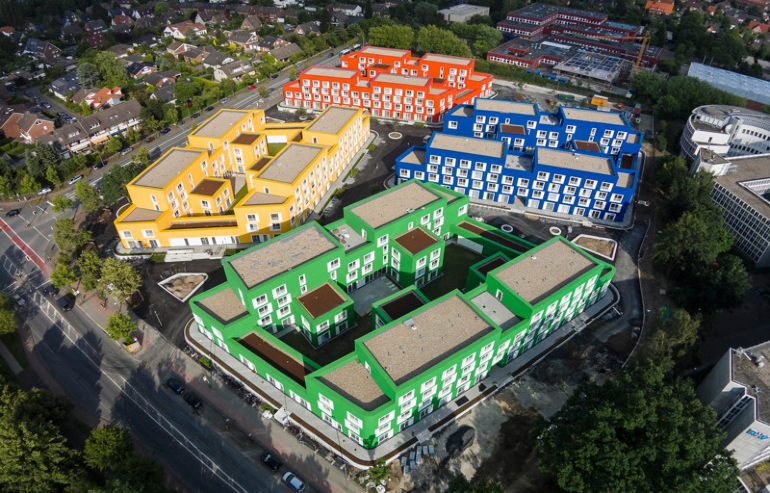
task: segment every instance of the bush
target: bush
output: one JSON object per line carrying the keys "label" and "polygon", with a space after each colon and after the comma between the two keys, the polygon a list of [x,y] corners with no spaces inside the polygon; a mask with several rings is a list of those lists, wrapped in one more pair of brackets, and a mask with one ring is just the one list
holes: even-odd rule
{"label": "bush", "polygon": [[260,407],[263,410],[269,411],[271,414],[275,414],[276,410],[271,406],[268,404],[264,402],[263,402]]}
{"label": "bush", "polygon": [[213,369],[213,365],[211,361],[208,357],[204,356],[201,356],[198,361],[201,365],[210,370]]}
{"label": "bush", "polygon": [[166,253],[167,252],[156,252],[151,255],[150,260],[151,262],[156,263],[161,263],[165,261]]}
{"label": "bush", "polygon": [[421,122],[414,122],[413,126],[415,127],[413,128],[424,128],[425,126],[425,124]]}
{"label": "bush", "polygon": [[372,151],[376,149],[376,145],[373,143],[368,146],[367,147],[368,151]]}

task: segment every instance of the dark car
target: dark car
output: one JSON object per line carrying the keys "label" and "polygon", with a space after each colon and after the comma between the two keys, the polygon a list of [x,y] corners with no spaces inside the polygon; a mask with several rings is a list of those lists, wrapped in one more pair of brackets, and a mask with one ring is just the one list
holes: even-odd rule
{"label": "dark car", "polygon": [[51,297],[56,296],[59,292],[60,290],[52,284],[47,286],[43,289],[44,294]]}
{"label": "dark car", "polygon": [[200,113],[197,113],[193,114],[191,118],[195,119],[200,117]]}
{"label": "dark car", "polygon": [[279,76],[279,74],[275,73],[273,74],[271,74],[270,77],[272,79],[277,79]]}
{"label": "dark car", "polygon": [[261,457],[262,463],[276,473],[280,468],[281,464],[274,456],[269,453],[264,453]]}
{"label": "dark car", "polygon": [[177,394],[181,394],[185,391],[185,386],[178,380],[174,378],[170,378],[166,381],[166,385],[173,391]]}
{"label": "dark car", "polygon": [[331,52],[333,53],[329,53],[328,58],[331,58],[335,57],[335,53]]}
{"label": "dark car", "polygon": [[68,296],[63,296],[57,300],[57,304],[61,307],[64,312],[71,310],[73,306],[72,302]]}
{"label": "dark car", "polygon": [[148,137],[146,140],[147,143],[150,143],[154,141],[156,139],[153,137]]}
{"label": "dark car", "polygon": [[11,217],[19,215],[21,213],[21,209],[20,209],[16,208],[18,209],[13,209],[9,211],[6,213],[6,217]]}
{"label": "dark car", "polygon": [[161,136],[162,135],[165,135],[171,131],[171,129],[167,127],[160,131]]}
{"label": "dark car", "polygon": [[212,106],[210,106],[205,109],[206,112],[210,112],[214,110],[214,107]]}
{"label": "dark car", "polygon": [[194,409],[199,409],[203,406],[201,402],[196,395],[190,392],[188,392],[184,395],[183,399]]}
{"label": "dark car", "polygon": [[105,163],[103,161],[99,161],[101,162],[95,164],[94,167],[94,169],[100,169],[105,166]]}

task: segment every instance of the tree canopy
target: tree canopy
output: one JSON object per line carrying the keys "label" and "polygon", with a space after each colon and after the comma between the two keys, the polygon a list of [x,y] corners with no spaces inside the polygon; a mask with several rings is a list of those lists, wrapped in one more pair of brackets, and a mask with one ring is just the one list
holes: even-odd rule
{"label": "tree canopy", "polygon": [[414,43],[414,31],[410,26],[390,25],[372,27],[369,31],[369,41],[372,45],[390,48],[403,49],[411,49]]}
{"label": "tree canopy", "polygon": [[130,316],[121,312],[117,312],[109,317],[108,322],[105,329],[112,339],[117,340],[123,339],[124,341],[128,341],[132,332],[136,330],[137,324],[131,320]]}
{"label": "tree canopy", "polygon": [[18,322],[14,310],[14,303],[10,296],[4,293],[0,293],[0,335],[5,334],[12,333],[16,331],[18,327]]}
{"label": "tree canopy", "polygon": [[549,419],[542,419],[533,431],[541,464],[541,471],[556,482],[563,491],[579,493],[601,492],[606,493],[713,492],[734,490],[739,471],[729,452],[719,446],[724,434],[716,426],[716,417],[713,409],[700,403],[690,382],[681,380],[667,381],[667,365],[660,366],[648,361],[628,367],[617,379],[600,386],[593,382],[581,384],[562,409]]}
{"label": "tree canopy", "polygon": [[113,295],[121,301],[128,301],[134,292],[141,287],[141,278],[138,272],[128,263],[112,258],[106,258],[101,271],[101,280],[100,287],[105,291],[111,284],[114,288]]}
{"label": "tree canopy", "polygon": [[418,50],[424,53],[432,53],[470,58],[472,55],[469,46],[449,30],[441,29],[432,25],[420,27],[417,37],[417,44]]}

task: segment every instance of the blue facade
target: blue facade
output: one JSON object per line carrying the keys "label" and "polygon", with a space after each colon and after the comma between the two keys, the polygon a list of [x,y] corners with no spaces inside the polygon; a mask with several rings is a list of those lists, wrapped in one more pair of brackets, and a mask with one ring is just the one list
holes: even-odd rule
{"label": "blue facade", "polygon": [[437,183],[476,199],[523,206],[527,208],[617,222],[622,221],[635,192],[639,170],[639,154],[644,134],[633,130],[624,116],[620,113],[561,107],[557,113],[540,112],[536,104],[478,98],[473,105],[461,105],[449,111],[445,117],[443,132],[434,133],[426,146],[412,148],[396,159],[396,175],[399,181],[415,179]]}

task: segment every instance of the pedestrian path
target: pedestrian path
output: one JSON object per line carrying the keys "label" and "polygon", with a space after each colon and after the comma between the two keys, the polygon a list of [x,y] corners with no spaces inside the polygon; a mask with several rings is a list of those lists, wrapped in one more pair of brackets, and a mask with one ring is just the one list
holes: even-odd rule
{"label": "pedestrian path", "polygon": [[10,351],[1,340],[0,343],[0,357],[2,357],[8,365],[12,372],[17,375],[21,373],[23,369]]}

